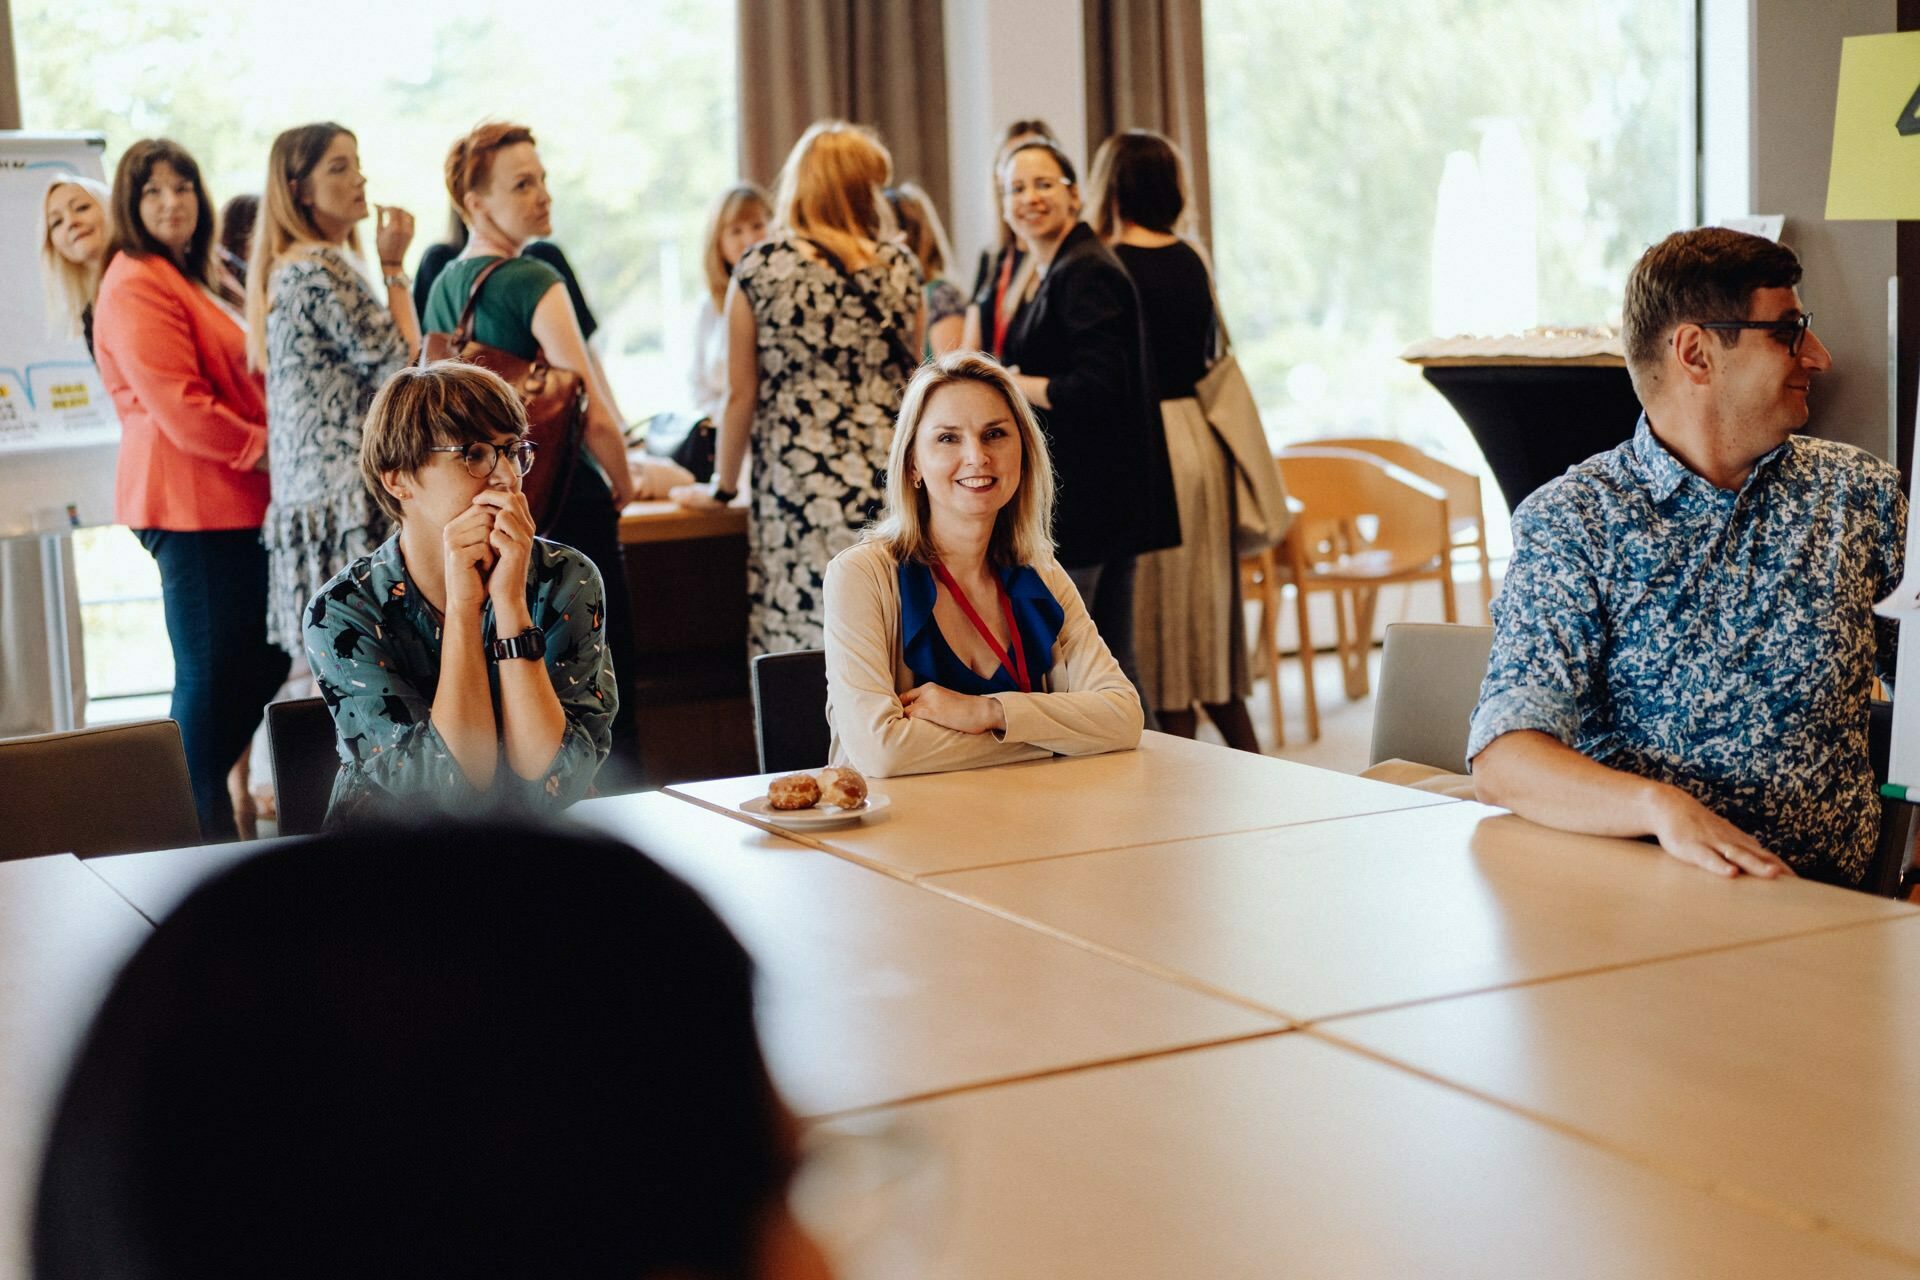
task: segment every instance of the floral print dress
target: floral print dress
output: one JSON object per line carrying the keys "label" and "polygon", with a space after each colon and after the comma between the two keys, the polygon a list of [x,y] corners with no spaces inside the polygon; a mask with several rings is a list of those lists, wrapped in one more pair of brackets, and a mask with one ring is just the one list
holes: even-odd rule
{"label": "floral print dress", "polygon": [[847,276],[803,254],[795,237],[780,236],[746,251],[733,274],[755,315],[759,387],[752,428],[753,473],[748,566],[750,651],[754,654],[823,647],[823,577],[829,560],[858,541],[862,529],[880,510],[894,420],[912,368],[901,348],[910,343],[922,288],[917,267],[906,250],[884,243],[871,263]]}
{"label": "floral print dress", "polygon": [[340,250],[329,246],[290,256],[274,266],[268,280],[266,391],[272,494],[261,535],[269,554],[268,639],[293,653],[303,652],[303,613],[315,593],[344,568],[382,543],[390,529],[362,479],[359,461],[362,422],[374,395],[387,379],[407,363],[410,354],[391,313]]}

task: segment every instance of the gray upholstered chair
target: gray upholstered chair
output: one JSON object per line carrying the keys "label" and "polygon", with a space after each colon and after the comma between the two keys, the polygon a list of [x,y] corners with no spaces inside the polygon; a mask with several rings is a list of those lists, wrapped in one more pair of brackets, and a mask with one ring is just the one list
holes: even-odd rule
{"label": "gray upholstered chair", "polygon": [[1486,670],[1493,634],[1492,627],[1443,624],[1393,624],[1387,628],[1375,704],[1369,766],[1397,758],[1458,774],[1467,773],[1465,757],[1469,722]]}
{"label": "gray upholstered chair", "polygon": [[0,740],[0,860],[66,852],[84,857],[200,844],[202,840],[177,723],[164,719]]}

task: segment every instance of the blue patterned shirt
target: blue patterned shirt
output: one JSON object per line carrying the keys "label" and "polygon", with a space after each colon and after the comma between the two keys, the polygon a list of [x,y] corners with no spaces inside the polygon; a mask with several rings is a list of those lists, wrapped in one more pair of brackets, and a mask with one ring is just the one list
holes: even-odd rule
{"label": "blue patterned shirt", "polygon": [[1656,439],[1643,415],[1631,441],[1578,465],[1522,502],[1514,516],[1515,555],[1493,607],[1496,630],[1489,667],[1471,723],[1468,760],[1505,732],[1537,729],[1609,767],[1680,786],[1800,870],[1824,870],[1857,881],[1875,845],[1879,808],[1866,745],[1871,676],[1893,677],[1896,624],[1870,612],[1901,577],[1907,511],[1897,470],[1858,448],[1799,436],[1761,458],[1737,493],[1719,489],[1689,470]]}
{"label": "blue patterned shirt", "polygon": [[[312,598],[305,621],[306,650],[319,690],[333,716],[342,768],[332,794],[327,824],[419,811],[422,802],[464,815],[495,806],[558,810],[585,795],[610,748],[611,722],[617,708],[617,686],[604,640],[604,596],[599,571],[580,552],[537,538],[528,571],[527,600],[531,620],[546,633],[545,663],[567,721],[560,746],[541,779],[522,780],[502,763],[486,796],[470,784],[430,719],[441,667],[442,621],[412,587],[396,533],[367,556],[352,563]],[[500,701],[497,670],[489,663],[488,676],[497,723]],[[496,638],[490,601],[483,614],[483,640]]]}

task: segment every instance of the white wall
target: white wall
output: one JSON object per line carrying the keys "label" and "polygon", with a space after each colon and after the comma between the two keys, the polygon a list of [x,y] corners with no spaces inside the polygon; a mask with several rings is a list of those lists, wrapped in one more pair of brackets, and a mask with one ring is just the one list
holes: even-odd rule
{"label": "white wall", "polygon": [[1890,33],[1897,29],[1896,0],[1751,0],[1751,212],[1787,214],[1785,241],[1798,254],[1806,271],[1800,293],[1824,342],[1834,351],[1834,369],[1815,387],[1812,431],[1893,458],[1888,299],[1888,281],[1896,272],[1896,228],[1892,222],[1829,222],[1824,219],[1842,38],[1849,35]]}
{"label": "white wall", "polygon": [[1086,132],[1083,18],[1079,0],[944,0],[952,204],[948,226],[957,257],[951,274],[963,288],[971,284],[976,254],[997,241],[996,214],[989,192],[991,166],[1006,125],[1014,119],[1042,117],[1055,129],[1084,174],[1083,142]]}

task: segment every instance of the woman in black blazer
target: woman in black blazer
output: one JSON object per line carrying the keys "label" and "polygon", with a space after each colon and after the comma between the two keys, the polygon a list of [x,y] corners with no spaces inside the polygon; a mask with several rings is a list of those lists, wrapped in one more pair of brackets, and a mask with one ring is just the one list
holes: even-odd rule
{"label": "woman in black blazer", "polygon": [[1079,590],[1101,635],[1138,690],[1133,641],[1133,585],[1136,555],[1179,545],[1180,537],[1167,445],[1151,387],[1139,302],[1132,282],[1115,256],[1082,220],[1073,166],[1063,151],[1046,141],[1032,141],[1013,150],[1001,167],[1003,213],[1037,266],[1034,292],[1021,308],[1006,339],[1005,362],[1040,417],[1053,453],[1058,489],[1055,525],[1058,558]]}

